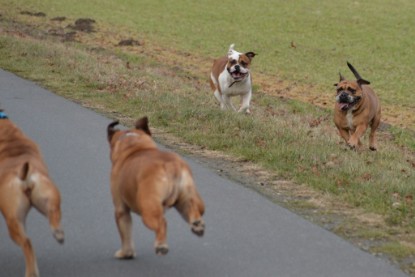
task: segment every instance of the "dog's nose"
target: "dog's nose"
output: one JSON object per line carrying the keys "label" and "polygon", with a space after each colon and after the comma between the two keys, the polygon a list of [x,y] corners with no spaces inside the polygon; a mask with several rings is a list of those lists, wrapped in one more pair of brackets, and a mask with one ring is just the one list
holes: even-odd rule
{"label": "dog's nose", "polygon": [[343,92],[343,94],[342,92],[339,98],[340,102],[348,102],[349,98],[347,93]]}
{"label": "dog's nose", "polygon": [[235,69],[238,73],[240,70],[240,65],[235,65]]}

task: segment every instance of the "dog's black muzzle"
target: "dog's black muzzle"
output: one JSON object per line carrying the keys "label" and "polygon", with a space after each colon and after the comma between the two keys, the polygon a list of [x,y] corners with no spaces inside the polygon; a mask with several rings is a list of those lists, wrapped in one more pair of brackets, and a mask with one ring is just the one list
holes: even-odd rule
{"label": "dog's black muzzle", "polygon": [[338,96],[340,97],[338,98],[340,103],[350,103],[350,99],[349,95],[345,92],[340,92],[342,93]]}

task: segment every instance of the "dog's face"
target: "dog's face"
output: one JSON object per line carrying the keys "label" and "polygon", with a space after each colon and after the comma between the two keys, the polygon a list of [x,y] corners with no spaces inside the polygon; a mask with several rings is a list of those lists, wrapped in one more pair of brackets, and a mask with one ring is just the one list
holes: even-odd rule
{"label": "dog's face", "polygon": [[231,76],[235,81],[239,81],[242,80],[249,75],[249,67],[253,58],[256,54],[254,52],[250,52],[244,53],[244,54],[234,50],[234,44],[232,44],[229,49],[228,52],[228,61],[226,66],[227,70]]}
{"label": "dog's face", "polygon": [[356,81],[350,81],[346,80],[339,72],[340,79],[338,83],[334,84],[336,87],[336,100],[338,108],[343,111],[346,111],[352,108],[361,100],[363,96],[363,92],[362,87],[364,85],[369,85],[370,82],[362,78],[353,66],[348,62],[346,63],[356,78]]}
{"label": "dog's face", "polygon": [[356,82],[352,82],[345,80],[340,80],[340,82],[336,84],[335,83],[336,89],[336,100],[338,108],[343,111],[346,111],[353,107],[354,105],[358,103],[362,96],[362,90],[360,85]]}
{"label": "dog's face", "polygon": [[125,130],[120,130],[113,128],[120,123],[119,121],[115,121],[109,124],[107,128],[107,136],[111,151],[111,160],[114,161],[118,156],[128,152],[131,150],[144,149],[154,148],[157,146],[154,142],[151,137],[151,132],[148,126],[148,117],[143,117],[137,121],[135,125],[135,129]]}

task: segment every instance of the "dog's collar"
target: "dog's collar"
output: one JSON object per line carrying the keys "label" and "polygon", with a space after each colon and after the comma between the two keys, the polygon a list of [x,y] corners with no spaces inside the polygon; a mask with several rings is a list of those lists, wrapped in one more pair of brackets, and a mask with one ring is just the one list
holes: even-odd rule
{"label": "dog's collar", "polygon": [[242,81],[246,80],[247,76],[248,78],[248,73],[245,77],[240,80],[235,80],[230,84],[228,88],[232,87],[234,84]]}
{"label": "dog's collar", "polygon": [[242,81],[243,80],[237,80],[239,81],[234,81],[230,84],[228,88],[232,87],[235,83]]}
{"label": "dog's collar", "polygon": [[136,133],[132,132],[127,132],[125,133],[118,138],[118,140],[121,140],[127,137],[139,137],[140,135]]}
{"label": "dog's collar", "polygon": [[8,117],[4,112],[0,111],[0,119],[8,119]]}

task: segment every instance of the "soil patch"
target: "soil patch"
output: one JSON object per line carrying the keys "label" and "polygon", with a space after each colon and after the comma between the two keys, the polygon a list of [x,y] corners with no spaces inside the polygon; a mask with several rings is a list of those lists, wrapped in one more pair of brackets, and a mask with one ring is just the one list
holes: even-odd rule
{"label": "soil patch", "polygon": [[21,11],[23,12],[19,12],[21,13],[19,14],[26,15],[37,17],[46,17],[46,14],[42,12],[35,12],[25,11]]}
{"label": "soil patch", "polygon": [[139,46],[143,45],[143,42],[138,41],[133,39],[127,39],[119,41],[118,46]]}
{"label": "soil patch", "polygon": [[58,17],[55,17],[50,20],[52,21],[56,21],[61,22],[66,20],[66,17],[62,16]]}
{"label": "soil patch", "polygon": [[74,25],[71,24],[67,26],[68,28],[79,31],[89,33],[95,32],[94,25],[97,22],[93,19],[87,18],[80,18],[75,21]]}

